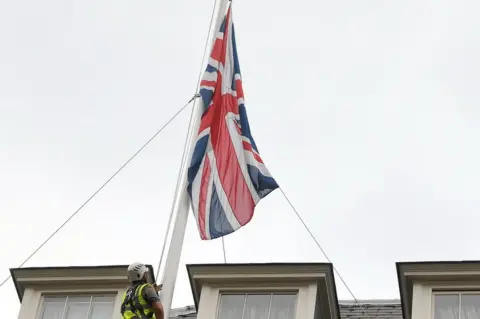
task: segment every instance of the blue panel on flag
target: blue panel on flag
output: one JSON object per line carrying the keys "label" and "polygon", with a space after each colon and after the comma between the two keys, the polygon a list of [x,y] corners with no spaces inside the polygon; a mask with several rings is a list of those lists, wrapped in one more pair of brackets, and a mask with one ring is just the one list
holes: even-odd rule
{"label": "blue panel on flag", "polygon": [[190,166],[188,170],[188,180],[189,184],[193,181],[198,172],[198,170],[202,162],[203,158],[203,154],[205,154],[209,139],[209,135],[206,135],[197,140],[194,150]]}
{"label": "blue panel on flag", "polygon": [[278,186],[276,182],[272,177],[266,176],[261,173],[257,167],[251,165],[247,165],[249,175],[256,191],[264,197],[264,196],[268,195],[271,191],[277,188],[278,188]]}
{"label": "blue panel on flag", "polygon": [[205,89],[201,89],[200,92],[201,97],[203,101],[204,107],[204,112],[209,106],[213,96],[213,92],[211,90]]}
{"label": "blue panel on flag", "polygon": [[220,201],[216,190],[214,185],[212,185],[212,191],[210,207],[209,226],[210,234],[212,238],[216,238],[233,232],[233,229],[230,224],[225,214],[225,212],[222,206],[223,205]]}
{"label": "blue panel on flag", "polygon": [[258,149],[251,133],[247,115],[246,110],[244,104],[240,104],[239,107],[240,122],[242,130],[242,135],[248,138],[249,139],[253,149],[258,153],[259,153]]}

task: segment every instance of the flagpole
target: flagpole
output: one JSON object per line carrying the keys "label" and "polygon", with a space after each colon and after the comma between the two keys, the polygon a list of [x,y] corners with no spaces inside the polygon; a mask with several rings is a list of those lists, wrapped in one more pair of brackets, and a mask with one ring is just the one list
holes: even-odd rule
{"label": "flagpole", "polygon": [[[176,216],[173,226],[172,234],[169,248],[167,254],[161,282],[163,285],[160,296],[161,301],[164,308],[164,313],[165,319],[168,319],[172,303],[174,291],[186,229],[190,206],[190,199],[186,189],[188,184],[187,175],[190,162],[195,144],[196,134],[197,136],[203,110],[202,103],[197,97],[194,102],[193,111],[188,130],[187,142],[184,151],[184,160],[182,164],[177,182],[178,188],[174,195],[173,216]],[[210,44],[207,48],[207,60],[208,63],[209,54],[214,40],[222,22],[229,0],[216,0],[213,19],[217,21],[210,31],[208,40]],[[202,61],[203,65],[206,61]]]}

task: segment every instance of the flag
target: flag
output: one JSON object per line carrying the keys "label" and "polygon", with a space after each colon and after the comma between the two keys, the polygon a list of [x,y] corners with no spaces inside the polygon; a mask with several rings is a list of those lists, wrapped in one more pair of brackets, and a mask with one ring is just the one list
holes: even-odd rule
{"label": "flag", "polygon": [[213,239],[230,234],[249,222],[253,216],[256,204],[278,186],[264,164],[251,133],[244,103],[244,96],[237,53],[233,23],[231,19],[231,7],[229,7],[215,39],[207,67],[200,84],[201,105],[203,113],[188,172],[188,182],[187,191],[190,197],[193,211],[201,238],[205,240]]}

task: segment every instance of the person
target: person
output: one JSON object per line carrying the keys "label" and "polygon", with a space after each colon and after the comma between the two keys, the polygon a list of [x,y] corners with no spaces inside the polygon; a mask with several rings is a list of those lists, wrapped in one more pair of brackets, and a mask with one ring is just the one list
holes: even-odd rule
{"label": "person", "polygon": [[164,310],[159,298],[158,293],[162,286],[153,285],[149,284],[147,279],[148,269],[143,263],[133,263],[128,268],[127,272],[128,280],[131,284],[125,293],[122,300],[121,311],[122,318],[127,319],[164,319]]}

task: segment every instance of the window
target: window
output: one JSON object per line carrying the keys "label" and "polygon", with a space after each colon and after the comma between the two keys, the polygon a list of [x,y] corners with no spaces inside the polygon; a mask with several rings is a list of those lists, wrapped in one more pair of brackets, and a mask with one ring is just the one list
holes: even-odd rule
{"label": "window", "polygon": [[40,314],[39,319],[111,319],[112,317],[115,300],[115,295],[96,295],[92,296],[78,295],[73,296],[44,296],[43,303]]}
{"label": "window", "polygon": [[250,293],[246,294],[222,293],[220,297],[220,301],[218,310],[217,319],[294,319],[297,300],[297,293]]}
{"label": "window", "polygon": [[434,319],[480,319],[480,292],[443,292],[434,294]]}

